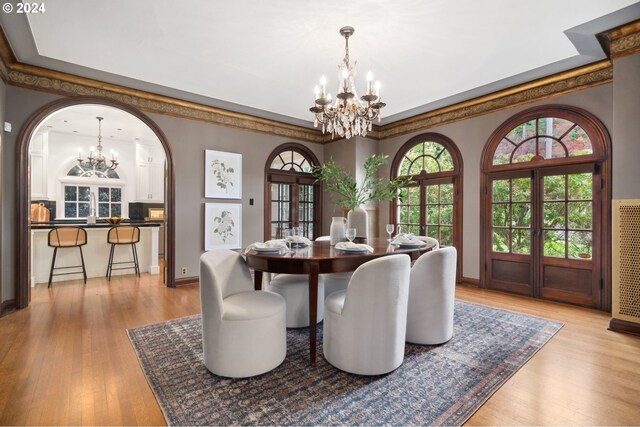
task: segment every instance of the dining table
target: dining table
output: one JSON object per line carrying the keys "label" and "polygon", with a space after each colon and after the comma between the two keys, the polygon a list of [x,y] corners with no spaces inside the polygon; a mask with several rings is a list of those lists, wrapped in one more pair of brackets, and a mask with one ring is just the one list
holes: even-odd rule
{"label": "dining table", "polygon": [[421,254],[433,248],[429,243],[419,246],[404,246],[392,244],[385,238],[370,238],[363,242],[370,246],[374,251],[349,251],[337,249],[327,241],[313,241],[310,245],[303,247],[292,247],[289,251],[271,252],[258,252],[252,249],[246,252],[246,259],[248,266],[254,270],[254,284],[255,290],[262,290],[263,273],[298,274],[308,275],[309,293],[309,336],[310,364],[315,366],[316,360],[318,281],[319,275],[323,274],[355,271],[361,265],[373,259],[395,254],[407,254],[413,260],[417,259]]}

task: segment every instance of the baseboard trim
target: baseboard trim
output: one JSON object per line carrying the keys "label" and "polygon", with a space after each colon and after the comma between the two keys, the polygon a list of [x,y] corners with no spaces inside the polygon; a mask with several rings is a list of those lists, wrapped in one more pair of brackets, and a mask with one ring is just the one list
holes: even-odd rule
{"label": "baseboard trim", "polygon": [[175,280],[175,287],[179,287],[188,286],[199,283],[199,276],[193,276],[189,277],[181,278]]}
{"label": "baseboard trim", "polygon": [[610,321],[608,329],[615,332],[619,332],[628,333],[636,335],[640,335],[640,323],[635,323],[623,320],[612,318]]}
{"label": "baseboard trim", "polygon": [[16,310],[16,303],[15,299],[11,299],[3,302],[0,306],[0,316],[3,316],[7,314]]}
{"label": "baseboard trim", "polygon": [[481,286],[480,285],[480,280],[478,279],[466,277],[463,276],[461,282],[463,284],[469,285],[477,287]]}

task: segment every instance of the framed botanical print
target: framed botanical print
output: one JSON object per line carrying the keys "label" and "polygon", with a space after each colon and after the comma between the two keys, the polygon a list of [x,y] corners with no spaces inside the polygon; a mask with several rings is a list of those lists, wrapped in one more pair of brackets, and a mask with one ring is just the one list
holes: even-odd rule
{"label": "framed botanical print", "polygon": [[242,155],[237,153],[233,153],[210,150],[205,150],[205,198],[213,198],[240,199],[242,194]]}
{"label": "framed botanical print", "polygon": [[242,205],[233,203],[205,203],[205,225],[204,242],[205,250],[220,249],[238,249],[242,247],[242,238],[241,234],[242,226]]}

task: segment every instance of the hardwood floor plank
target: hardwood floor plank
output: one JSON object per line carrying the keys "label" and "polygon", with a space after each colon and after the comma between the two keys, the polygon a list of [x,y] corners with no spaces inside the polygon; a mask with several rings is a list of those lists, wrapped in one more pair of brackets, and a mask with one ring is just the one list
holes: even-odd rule
{"label": "hardwood floor plank", "polygon": [[[110,282],[102,278],[89,279],[85,286],[81,280],[56,283],[50,290],[40,284],[33,289],[31,307],[0,319],[0,425],[163,425],[164,418],[142,371],[126,334],[127,329],[194,314],[200,311],[198,285],[172,289],[164,287],[157,276],[144,275],[139,279],[132,275],[114,277]],[[608,331],[609,314],[603,312],[459,285],[456,297],[464,300],[563,322],[565,326],[470,418],[468,425],[639,425],[640,418],[640,337]]]}

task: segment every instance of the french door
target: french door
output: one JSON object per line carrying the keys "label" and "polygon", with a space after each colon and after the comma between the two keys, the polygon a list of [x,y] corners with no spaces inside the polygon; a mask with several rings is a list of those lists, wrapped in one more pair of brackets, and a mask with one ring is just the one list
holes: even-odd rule
{"label": "french door", "polygon": [[269,180],[271,210],[270,208],[269,229],[265,238],[270,239],[284,238],[283,231],[295,227],[302,227],[303,235],[312,240],[316,238],[319,232],[318,228],[319,222],[317,209],[319,205],[319,196],[318,185],[307,179],[296,179],[290,180],[273,178]]}
{"label": "french door", "polygon": [[593,307],[600,307],[602,295],[601,257],[602,249],[602,179],[598,163],[552,168],[542,168],[489,174],[488,179],[485,216],[489,223],[486,229],[485,266],[485,281],[487,287],[537,297]]}

